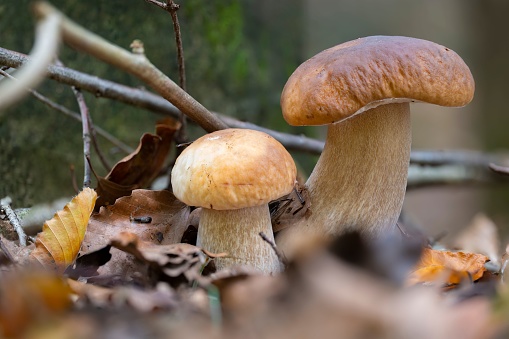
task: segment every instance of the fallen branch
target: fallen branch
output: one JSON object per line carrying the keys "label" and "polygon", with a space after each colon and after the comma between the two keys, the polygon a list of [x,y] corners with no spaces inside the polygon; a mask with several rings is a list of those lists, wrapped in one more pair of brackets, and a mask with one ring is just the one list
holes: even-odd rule
{"label": "fallen branch", "polygon": [[45,2],[35,2],[34,9],[37,14],[43,17],[49,17],[56,14],[62,16],[61,28],[63,41],[76,49],[87,53],[101,60],[127,72],[137,77],[155,90],[163,97],[174,104],[181,111],[202,127],[207,132],[228,128],[228,126],[215,115],[209,111],[152,64],[143,54],[132,53],[113,44],[99,36],[90,32],[73,22],[49,4]]}

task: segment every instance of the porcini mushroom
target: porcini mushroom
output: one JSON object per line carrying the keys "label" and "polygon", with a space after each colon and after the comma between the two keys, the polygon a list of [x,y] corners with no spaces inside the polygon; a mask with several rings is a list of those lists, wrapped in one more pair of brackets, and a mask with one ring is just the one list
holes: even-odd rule
{"label": "porcini mushroom", "polygon": [[294,186],[296,177],[296,168],[292,158],[283,146],[272,137],[262,132],[243,129],[225,129],[208,134],[196,140],[182,152],[176,161],[171,174],[172,185],[175,196],[188,205],[202,207],[198,230],[197,245],[209,251],[216,253],[227,252],[228,256],[215,259],[216,267],[220,269],[236,265],[248,265],[264,273],[274,273],[282,270],[282,265],[270,244],[263,240],[258,233],[263,232],[269,240],[274,241],[269,211],[268,202],[291,192]]}
{"label": "porcini mushroom", "polygon": [[281,105],[284,117],[290,125],[329,125],[324,149],[306,184],[311,200],[311,213],[277,235],[276,241],[280,249],[290,256],[302,240],[312,234],[330,237],[351,230],[357,230],[369,239],[394,230],[401,211],[406,187],[411,141],[410,102],[423,102],[444,106],[457,107],[466,105],[472,100],[474,92],[474,80],[468,67],[453,50],[432,42],[414,38],[395,36],[372,36],[344,43],[321,52],[299,66],[290,77],[282,92]]}

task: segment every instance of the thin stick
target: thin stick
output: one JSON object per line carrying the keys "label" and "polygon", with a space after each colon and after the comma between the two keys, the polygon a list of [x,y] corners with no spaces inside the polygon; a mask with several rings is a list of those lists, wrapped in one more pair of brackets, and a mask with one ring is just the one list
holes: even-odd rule
{"label": "thin stick", "polygon": [[132,53],[113,44],[99,36],[88,31],[70,20],[49,4],[45,2],[36,2],[33,7],[38,14],[42,16],[49,16],[55,13],[59,13],[62,17],[62,32],[63,40],[77,50],[83,51],[105,62],[115,66],[137,77],[155,90],[166,99],[174,104],[181,111],[201,126],[208,132],[228,128],[227,125],[177,85],[163,73],[158,69],[143,55]]}
{"label": "thin stick", "polygon": [[[89,131],[89,135],[90,141],[96,152],[103,166],[108,173],[112,167],[108,163],[97,142],[95,130],[90,113],[88,107],[85,102],[83,94],[76,87],[72,87],[79,105],[81,113],[86,115]],[[82,122],[83,124],[83,119]]]}
{"label": "thin stick", "polygon": [[275,253],[281,263],[285,266],[287,266],[288,265],[288,261],[282,252],[280,252],[275,243],[270,239],[262,232],[259,233],[259,234],[262,239],[269,244]]}
{"label": "thin stick", "polygon": [[173,0],[169,0],[165,3],[159,1],[153,0],[144,0],[147,2],[155,5],[170,13],[172,20],[174,29],[176,45],[177,49],[177,55],[179,71],[179,84],[182,89],[186,92],[186,85],[185,66],[183,49],[182,44],[181,33],[180,26],[177,14],[178,9],[180,9],[180,5],[175,3]]}
{"label": "thin stick", "polygon": [[[146,0],[146,2],[154,4],[159,7],[163,9],[169,13],[172,19],[175,37],[175,41],[177,49],[177,57],[179,72],[179,84],[181,88],[185,91],[187,91],[186,86],[185,65],[183,47],[182,43],[180,26],[177,14],[177,12],[181,5],[175,3],[173,0],[169,0],[165,3],[153,0]],[[179,120],[181,124],[180,128],[177,132],[175,137],[176,143],[183,143],[187,141],[187,120],[185,115],[181,114]],[[177,148],[177,157],[180,152]]]}
{"label": "thin stick", "polygon": [[5,109],[18,101],[26,95],[26,88],[35,87],[44,79],[47,67],[52,61],[60,42],[60,28],[61,18],[58,13],[51,13],[38,22],[36,32],[36,38],[32,52],[30,61],[19,70],[17,75],[19,82],[4,82],[0,83],[0,117]]}
{"label": "thin stick", "polygon": [[18,235],[20,246],[24,247],[27,246],[26,237],[26,235],[16,214],[10,205],[12,201],[10,197],[6,197],[0,200],[0,207],[5,213],[11,224],[17,233]]}
{"label": "thin stick", "polygon": [[[177,49],[177,55],[179,71],[179,83],[181,88],[185,91],[187,91],[186,86],[185,65],[182,42],[180,26],[177,14],[177,12],[180,7],[180,5],[174,3],[173,0],[168,0],[167,2],[169,10],[172,20],[175,34],[175,38]],[[177,132],[176,139],[177,143],[181,143],[187,141],[187,120],[185,115],[181,113],[180,119],[181,127]],[[179,153],[178,149],[176,153]]]}
{"label": "thin stick", "polygon": [[[63,106],[58,104],[36,91],[32,89],[27,89],[31,95],[41,102],[49,107],[66,115],[80,122],[82,121],[80,114],[74,112]],[[103,129],[98,126],[95,126],[94,131],[124,152],[128,154],[133,152],[134,149],[119,140]],[[16,80],[13,76],[6,72],[0,69],[0,74],[11,79]]]}
{"label": "thin stick", "polygon": [[[135,107],[139,107],[158,114],[168,115],[178,119],[180,112],[178,108],[163,98],[150,92],[123,85],[65,67],[48,66],[48,78],[67,85],[76,86],[97,96],[119,101]],[[417,165],[428,166],[438,166],[446,164],[454,164],[487,168],[489,163],[500,162],[509,159],[509,153],[485,153],[477,151],[455,150],[438,151],[434,150],[413,150],[411,153],[410,162]],[[324,145],[323,141],[299,135],[295,135],[276,131],[247,122],[240,121],[231,117],[215,113],[231,128],[246,128],[262,131],[272,136],[279,141],[289,150],[304,152],[317,155],[321,153]],[[9,50],[0,47],[0,64],[15,68],[21,67],[25,63],[29,61],[28,57],[24,54]],[[119,146],[113,140],[109,140],[129,154],[132,150],[127,151],[128,146]]]}
{"label": "thin stick", "polygon": [[85,103],[83,95],[77,87],[72,87],[74,93],[76,97],[78,102],[82,120],[83,142],[84,168],[84,176],[83,187],[85,188],[91,186],[91,167],[88,161],[86,160],[90,158],[90,145],[91,141],[89,120],[88,113],[88,108]]}

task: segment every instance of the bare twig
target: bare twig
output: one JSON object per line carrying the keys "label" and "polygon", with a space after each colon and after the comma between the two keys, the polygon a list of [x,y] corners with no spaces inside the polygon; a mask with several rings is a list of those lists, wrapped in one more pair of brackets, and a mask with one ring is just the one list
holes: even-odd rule
{"label": "bare twig", "polygon": [[[165,4],[158,1],[150,0],[145,0],[149,3],[155,4],[163,9],[169,13],[172,19],[175,37],[175,41],[177,49],[177,57],[179,72],[179,84],[181,88],[185,91],[187,91],[186,86],[185,65],[183,47],[182,43],[180,26],[177,14],[177,12],[181,5],[175,3],[173,0],[167,0]],[[181,114],[179,119],[181,126],[177,132],[175,137],[176,143],[183,143],[187,141],[187,120],[185,115]],[[181,152],[177,149],[177,155]]]}
{"label": "bare twig", "polygon": [[[62,34],[63,40],[74,48],[78,50],[86,52],[99,59],[134,75],[158,92],[163,97],[174,104],[181,111],[192,119],[208,132],[228,128],[228,126],[215,115],[209,111],[152,64],[147,58],[142,55],[131,53],[107,41],[99,36],[88,31],[60,14],[62,17]],[[34,4],[35,11],[42,16],[49,16],[55,13],[61,13],[46,2],[38,2]]]}
{"label": "bare twig", "polygon": [[84,97],[80,90],[76,87],[72,87],[74,93],[78,103],[80,109],[82,120],[82,125],[85,126],[83,123],[83,117],[86,117],[87,121],[88,133],[89,131],[88,138],[92,144],[104,168],[105,168],[108,173],[111,167],[108,163],[101,150],[97,142],[94,125],[93,125],[90,113],[88,107],[85,102]]}
{"label": "bare twig", "polygon": [[[48,77],[64,84],[75,86],[92,93],[99,97],[109,98],[137,107],[143,108],[152,112],[171,116],[175,118],[179,118],[180,110],[166,100],[155,94],[109,81],[64,67],[48,66]],[[411,164],[426,166],[437,166],[447,164],[463,165],[467,167],[477,167],[487,171],[489,163],[500,162],[509,159],[509,153],[486,153],[475,151],[453,150],[442,151],[430,150],[412,150],[410,160]],[[229,126],[235,128],[247,128],[262,131],[272,136],[282,143],[289,150],[318,154],[323,150],[324,142],[300,135],[294,135],[276,131],[247,122],[243,122],[228,116],[217,114]],[[16,68],[26,63],[29,59],[26,55],[5,49],[0,47],[0,64]],[[126,146],[122,149],[127,152]]]}
{"label": "bare twig", "polygon": [[25,247],[27,244],[26,239],[26,235],[16,214],[10,205],[12,201],[10,197],[6,197],[0,200],[0,207],[5,213],[11,224],[17,233],[18,234],[20,246],[21,246]]}
{"label": "bare twig", "polygon": [[282,252],[280,251],[279,250],[274,242],[266,236],[263,232],[259,232],[259,234],[262,239],[263,240],[269,244],[275,253],[279,260],[285,267],[288,265],[288,261]]}
{"label": "bare twig", "polygon": [[60,40],[60,25],[61,19],[59,13],[52,13],[41,20],[37,25],[36,34],[36,38],[32,52],[30,61],[17,72],[18,82],[13,82],[7,81],[0,83],[0,116],[5,109],[19,100],[26,95],[26,88],[35,87],[44,79],[47,67],[51,62],[58,48]]}
{"label": "bare twig", "polygon": [[473,165],[465,162],[458,164],[446,164],[431,166],[410,165],[408,175],[407,189],[412,189],[426,186],[445,185],[449,185],[484,183],[500,181],[495,175],[489,171],[487,166]]}
{"label": "bare twig", "polygon": [[83,187],[85,188],[91,186],[91,170],[89,162],[87,160],[90,156],[90,144],[91,140],[90,133],[90,127],[88,113],[88,108],[85,103],[83,95],[77,87],[72,87],[74,93],[78,102],[82,120],[83,140],[84,167],[84,176]]}
{"label": "bare twig", "polygon": [[182,89],[186,92],[186,87],[185,64],[182,43],[180,26],[177,14],[177,12],[180,8],[180,5],[175,3],[173,0],[169,0],[165,3],[159,1],[153,0],[144,0],[147,2],[155,5],[159,7],[168,12],[171,16],[173,24],[175,36],[175,40],[177,49],[177,55],[179,71],[179,84]]}
{"label": "bare twig", "polygon": [[[48,67],[48,77],[61,83],[78,87],[81,89],[92,93],[98,97],[103,97],[119,101],[132,106],[143,108],[155,113],[171,116],[178,119],[181,113],[175,106],[163,98],[150,92],[127,86],[106,80],[68,68],[55,66],[52,65]],[[282,143],[287,149],[314,154],[320,154],[323,148],[325,142],[299,135],[294,135],[286,133],[278,132],[247,122],[243,122],[233,118],[215,113],[223,121],[230,127],[235,128],[248,128],[262,131],[272,136]],[[19,67],[24,64],[28,60],[27,56],[20,53],[4,49],[0,47],[0,63],[14,68]]]}

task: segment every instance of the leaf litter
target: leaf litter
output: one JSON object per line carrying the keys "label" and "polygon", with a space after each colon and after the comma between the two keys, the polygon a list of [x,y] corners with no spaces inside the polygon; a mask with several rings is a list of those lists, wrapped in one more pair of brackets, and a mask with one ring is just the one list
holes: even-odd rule
{"label": "leaf litter", "polygon": [[[68,251],[66,255],[50,250],[46,252],[49,264],[37,269],[25,269],[26,259],[37,255],[36,244],[22,251],[13,240],[2,238],[2,253],[9,252],[0,263],[0,323],[2,336],[49,337],[61,336],[108,337],[122,335],[129,338],[193,338],[197,337],[222,338],[254,337],[259,338],[337,338],[340,332],[342,338],[376,337],[381,338],[492,338],[506,334],[509,330],[502,319],[509,315],[509,293],[503,278],[509,255],[499,256],[496,227],[486,216],[478,216],[458,239],[453,250],[440,251],[423,246],[422,239],[407,238],[403,241],[387,238],[370,245],[355,233],[343,235],[330,243],[318,242],[298,256],[283,273],[272,276],[263,275],[243,266],[216,271],[213,259],[226,253],[214,254],[195,246],[195,234],[199,224],[199,208],[194,210],[177,200],[171,192],[136,189],[92,214],[85,226],[86,232],[80,247],[76,246],[80,238],[67,234],[81,228],[64,222],[59,227],[68,240],[58,242],[61,250]],[[291,219],[308,212],[309,203],[300,200],[306,193],[297,186],[294,194],[275,204],[277,227],[291,227]],[[500,271],[486,269],[485,262],[500,258]],[[91,207],[77,207],[71,202],[67,210],[81,209],[91,211]],[[59,262],[68,269],[62,273]],[[77,247],[80,253],[74,262]]]}

